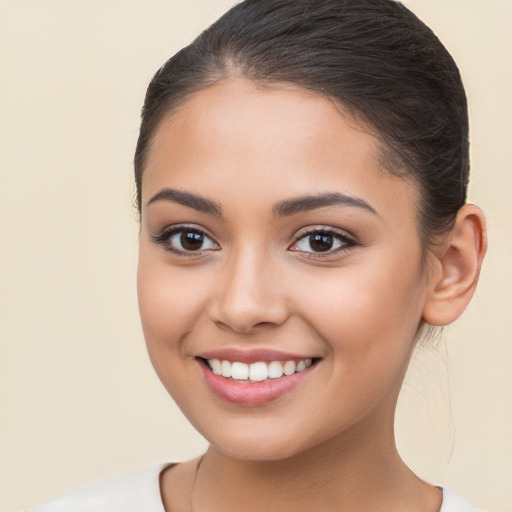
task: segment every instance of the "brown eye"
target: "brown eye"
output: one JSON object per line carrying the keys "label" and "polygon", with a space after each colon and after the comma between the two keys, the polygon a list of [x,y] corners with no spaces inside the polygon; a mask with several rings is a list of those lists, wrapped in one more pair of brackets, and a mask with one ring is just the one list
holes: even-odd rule
{"label": "brown eye", "polygon": [[317,229],[319,230],[311,231],[300,237],[290,249],[290,250],[313,254],[328,253],[335,253],[352,247],[356,245],[354,241],[341,233],[328,230]]}
{"label": "brown eye", "polygon": [[179,254],[188,254],[196,252],[199,253],[205,251],[221,249],[210,237],[200,230],[189,228],[182,228],[177,227],[152,238],[157,243],[163,245],[166,250]]}
{"label": "brown eye", "polygon": [[332,234],[314,234],[309,236],[309,244],[312,250],[316,252],[324,252],[329,250],[333,248],[334,242],[334,238]]}
{"label": "brown eye", "polygon": [[204,235],[201,233],[193,231],[183,231],[180,235],[180,242],[183,249],[189,251],[196,251],[201,249],[204,242]]}

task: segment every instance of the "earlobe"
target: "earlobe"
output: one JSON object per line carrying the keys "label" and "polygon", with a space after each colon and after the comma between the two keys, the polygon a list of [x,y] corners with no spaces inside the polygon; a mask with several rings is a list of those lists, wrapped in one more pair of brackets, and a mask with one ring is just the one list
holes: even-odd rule
{"label": "earlobe", "polygon": [[433,252],[434,266],[430,279],[428,293],[423,312],[423,319],[429,324],[439,326],[448,325],[457,319],[467,307],[474,293],[478,280],[482,262],[487,248],[487,238],[484,215],[480,209],[473,205],[465,205],[459,210],[453,227],[440,245]]}

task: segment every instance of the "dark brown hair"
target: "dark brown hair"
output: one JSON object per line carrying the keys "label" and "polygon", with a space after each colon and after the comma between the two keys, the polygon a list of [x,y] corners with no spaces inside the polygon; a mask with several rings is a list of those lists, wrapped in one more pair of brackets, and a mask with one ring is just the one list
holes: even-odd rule
{"label": "dark brown hair", "polygon": [[458,210],[465,202],[469,171],[468,122],[466,98],[458,69],[453,59],[432,31],[402,4],[391,0],[247,0],[236,5],[192,42],[167,61],[157,72],[149,84],[142,113],[142,122],[135,155],[135,175],[137,190],[137,204],[140,212],[142,177],[148,150],[153,136],[163,118],[187,99],[190,94],[233,76],[240,76],[262,83],[289,82],[332,98],[375,130],[382,142],[385,167],[392,173],[412,178],[420,189],[419,222],[422,239],[426,242],[450,228]]}

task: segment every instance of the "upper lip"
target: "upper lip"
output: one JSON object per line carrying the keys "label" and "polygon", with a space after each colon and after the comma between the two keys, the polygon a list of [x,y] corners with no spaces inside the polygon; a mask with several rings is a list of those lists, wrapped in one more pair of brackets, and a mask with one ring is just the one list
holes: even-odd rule
{"label": "upper lip", "polygon": [[232,347],[234,348],[215,349],[202,352],[196,355],[197,357],[205,359],[212,359],[225,360],[233,362],[242,362],[248,364],[259,362],[282,361],[287,361],[291,360],[298,361],[310,358],[314,358],[314,356],[285,352],[272,349],[261,348],[247,349],[241,349]]}

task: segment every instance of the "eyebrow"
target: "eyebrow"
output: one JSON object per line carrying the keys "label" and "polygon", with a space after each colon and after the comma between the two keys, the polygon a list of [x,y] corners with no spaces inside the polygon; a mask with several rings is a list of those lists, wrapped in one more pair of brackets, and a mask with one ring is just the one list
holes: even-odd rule
{"label": "eyebrow", "polygon": [[[368,203],[364,200],[355,196],[344,194],[337,192],[331,193],[324,193],[313,195],[308,195],[296,198],[285,200],[276,204],[272,209],[273,215],[279,217],[290,216],[329,206],[338,205],[361,208],[370,212],[378,216],[377,211]],[[195,194],[170,188],[164,188],[150,199],[147,204],[148,205],[158,201],[168,201],[180,204],[194,209],[201,212],[218,216],[222,216],[222,209],[221,205],[211,200]]]}
{"label": "eyebrow", "polygon": [[325,193],[314,195],[308,195],[283,201],[277,204],[273,208],[273,213],[275,217],[289,216],[310,211],[316,209],[329,206],[338,205],[361,208],[370,212],[378,216],[377,212],[371,205],[361,198],[336,192],[331,193]]}
{"label": "eyebrow", "polygon": [[198,195],[187,192],[185,192],[170,188],[164,188],[150,199],[146,204],[149,205],[158,201],[168,201],[180,204],[184,206],[189,207],[201,212],[218,216],[222,216],[222,207],[217,203]]}

